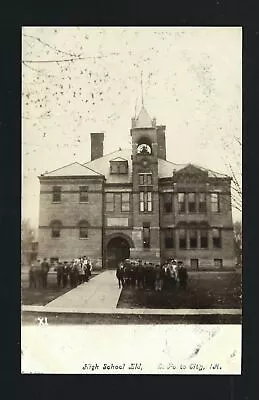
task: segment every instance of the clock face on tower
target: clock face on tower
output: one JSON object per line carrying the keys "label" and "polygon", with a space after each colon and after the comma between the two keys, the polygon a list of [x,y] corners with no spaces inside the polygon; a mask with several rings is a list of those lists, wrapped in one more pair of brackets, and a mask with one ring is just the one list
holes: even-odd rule
{"label": "clock face on tower", "polygon": [[137,153],[140,154],[151,154],[151,147],[147,144],[144,143],[140,144],[137,148]]}

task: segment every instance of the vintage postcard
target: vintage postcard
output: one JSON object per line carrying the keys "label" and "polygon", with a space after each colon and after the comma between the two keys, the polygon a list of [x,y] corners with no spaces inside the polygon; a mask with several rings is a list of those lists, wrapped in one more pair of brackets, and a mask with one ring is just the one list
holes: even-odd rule
{"label": "vintage postcard", "polygon": [[242,278],[242,29],[237,27],[23,27],[22,32],[22,251],[21,280],[22,292],[21,373],[106,374],[241,374]]}

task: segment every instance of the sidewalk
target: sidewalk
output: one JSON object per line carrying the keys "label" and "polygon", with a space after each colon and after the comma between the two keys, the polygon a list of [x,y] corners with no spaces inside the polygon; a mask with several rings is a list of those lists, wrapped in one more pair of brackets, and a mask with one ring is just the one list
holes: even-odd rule
{"label": "sidewalk", "polygon": [[54,308],[58,308],[87,309],[115,309],[119,299],[121,291],[118,287],[118,285],[114,270],[109,270],[101,273],[88,282],[83,284],[48,303],[44,308],[47,312],[48,308],[50,311]]}

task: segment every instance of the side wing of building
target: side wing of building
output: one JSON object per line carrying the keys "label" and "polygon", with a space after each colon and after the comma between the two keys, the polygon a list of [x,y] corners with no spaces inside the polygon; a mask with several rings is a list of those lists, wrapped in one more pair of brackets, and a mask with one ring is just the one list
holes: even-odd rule
{"label": "side wing of building", "polygon": [[63,261],[69,261],[75,258],[87,255],[101,265],[102,262],[103,215],[103,183],[104,179],[101,175],[93,174],[92,176],[82,175],[72,175],[74,176],[56,174],[56,176],[40,176],[40,205],[39,228],[39,258],[57,259]]}

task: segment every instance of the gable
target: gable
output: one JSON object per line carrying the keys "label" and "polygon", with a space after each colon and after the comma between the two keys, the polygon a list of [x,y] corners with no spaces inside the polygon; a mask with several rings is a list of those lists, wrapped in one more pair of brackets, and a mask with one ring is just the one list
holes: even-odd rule
{"label": "gable", "polygon": [[42,176],[48,177],[69,176],[100,176],[100,174],[93,170],[76,162],[73,163],[47,173],[43,174]]}
{"label": "gable", "polygon": [[121,157],[117,157],[110,160],[110,162],[116,161],[115,162],[117,161],[120,162],[127,162],[127,159]]}
{"label": "gable", "polygon": [[207,171],[198,167],[193,165],[194,164],[189,164],[175,172],[177,174],[190,175],[194,175],[199,174],[199,175],[203,174],[207,175]]}

